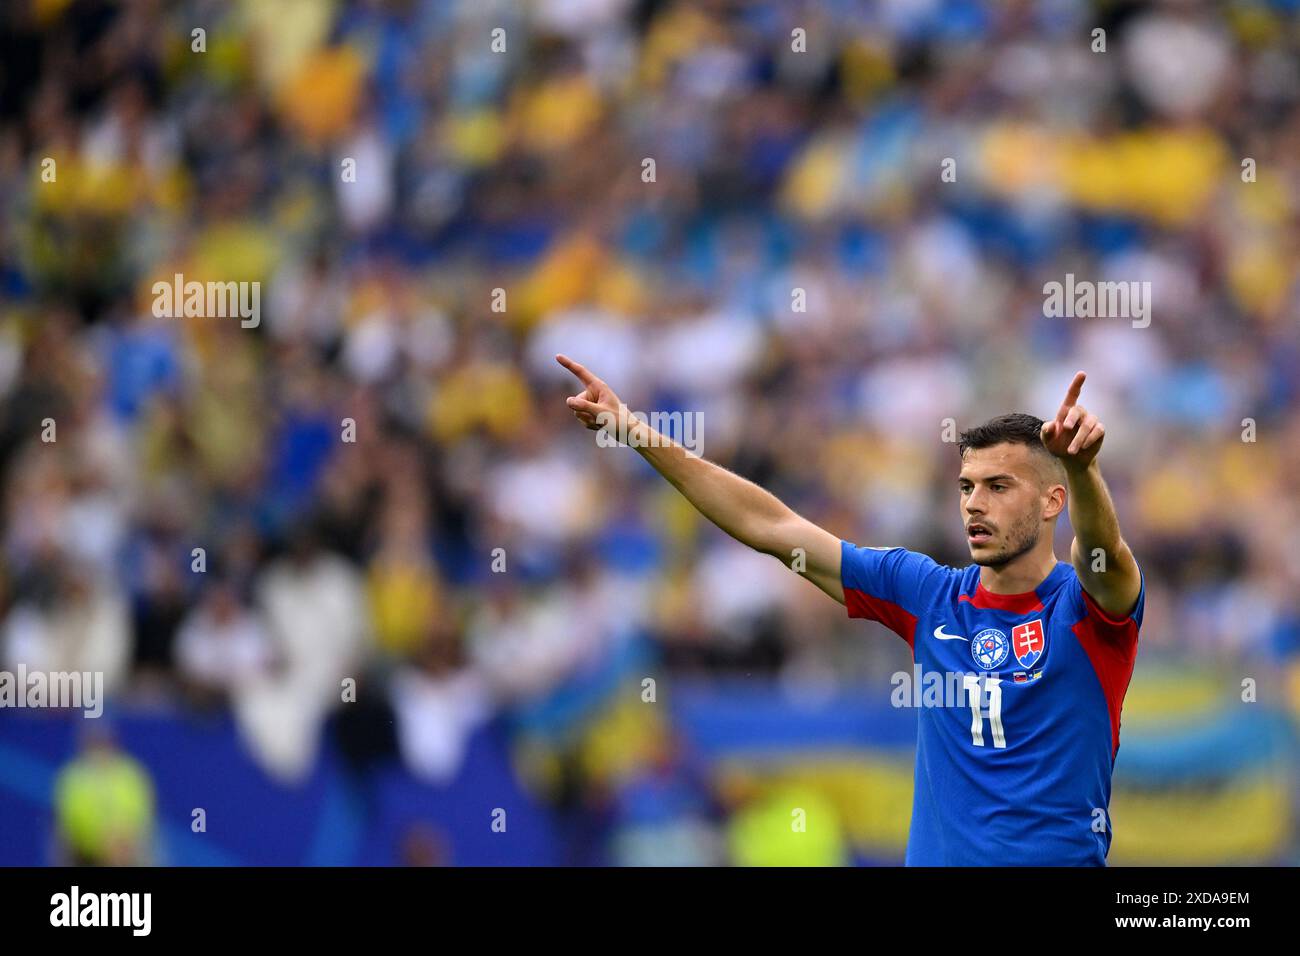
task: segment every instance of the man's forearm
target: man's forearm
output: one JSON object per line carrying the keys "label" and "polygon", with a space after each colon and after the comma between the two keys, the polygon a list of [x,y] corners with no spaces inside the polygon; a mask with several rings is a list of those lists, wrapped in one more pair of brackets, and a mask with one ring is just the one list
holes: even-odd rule
{"label": "man's forearm", "polygon": [[733,538],[755,550],[777,558],[842,604],[845,600],[840,578],[842,541],[825,530],[798,515],[775,496],[746,479],[692,453],[631,414],[610,387],[586,367],[559,353],[555,360],[575,375],[584,385],[584,391],[565,400],[582,425],[631,445],[704,516]]}
{"label": "man's forearm", "polygon": [[1067,468],[1068,508],[1071,524],[1081,548],[1088,552],[1100,547],[1109,556],[1114,557],[1121,543],[1121,537],[1118,518],[1111,498],[1095,459],[1082,469]]}
{"label": "man's forearm", "polygon": [[702,514],[725,532],[748,546],[767,553],[774,553],[783,546],[776,532],[781,522],[793,516],[793,512],[774,495],[750,481],[716,464],[695,455],[642,421],[631,419],[627,424],[627,443],[633,447]]}
{"label": "man's forearm", "polygon": [[1117,515],[1111,498],[1094,459],[1083,469],[1067,469],[1069,512],[1075,534],[1071,558],[1085,590],[1108,613],[1120,618],[1132,612],[1141,590],[1141,576],[1132,553],[1121,537]]}

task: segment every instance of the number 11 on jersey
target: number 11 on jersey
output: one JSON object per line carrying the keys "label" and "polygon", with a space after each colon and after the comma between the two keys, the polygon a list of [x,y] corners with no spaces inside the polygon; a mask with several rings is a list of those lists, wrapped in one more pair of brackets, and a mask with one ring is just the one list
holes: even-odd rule
{"label": "number 11 on jersey", "polygon": [[[972,712],[971,732],[973,745],[985,747],[983,730],[984,716],[988,717],[992,730],[994,748],[1005,748],[1006,744],[1001,717],[1001,705],[1002,701],[999,678],[986,677],[982,681],[979,675],[972,674],[963,674],[963,682]],[[982,685],[987,688],[988,698],[988,709],[986,713],[982,708]]]}

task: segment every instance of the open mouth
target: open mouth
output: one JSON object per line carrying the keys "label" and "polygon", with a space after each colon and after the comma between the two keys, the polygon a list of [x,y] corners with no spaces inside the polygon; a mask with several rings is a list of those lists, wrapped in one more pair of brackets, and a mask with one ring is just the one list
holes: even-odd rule
{"label": "open mouth", "polygon": [[971,544],[981,544],[986,543],[992,539],[993,535],[991,531],[988,527],[978,523],[973,523],[967,526],[968,539]]}

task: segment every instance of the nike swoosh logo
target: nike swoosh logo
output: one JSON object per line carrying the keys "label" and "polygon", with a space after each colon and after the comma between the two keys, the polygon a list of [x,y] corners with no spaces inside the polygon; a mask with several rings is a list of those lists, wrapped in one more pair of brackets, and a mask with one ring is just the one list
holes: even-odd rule
{"label": "nike swoosh logo", "polygon": [[936,639],[943,640],[966,640],[965,636],[959,635],[944,634],[944,625],[941,624],[940,626],[934,629],[933,635]]}

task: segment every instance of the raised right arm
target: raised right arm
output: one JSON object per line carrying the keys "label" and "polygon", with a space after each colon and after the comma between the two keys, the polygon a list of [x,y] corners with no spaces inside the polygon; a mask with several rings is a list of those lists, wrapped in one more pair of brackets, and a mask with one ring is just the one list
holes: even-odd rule
{"label": "raised right arm", "polygon": [[704,516],[732,537],[751,548],[774,557],[795,570],[841,604],[845,601],[841,579],[841,539],[797,514],[768,491],[721,466],[701,458],[631,415],[610,388],[583,366],[560,354],[556,360],[580,379],[586,389],[566,402],[588,429],[604,429],[638,452]]}

